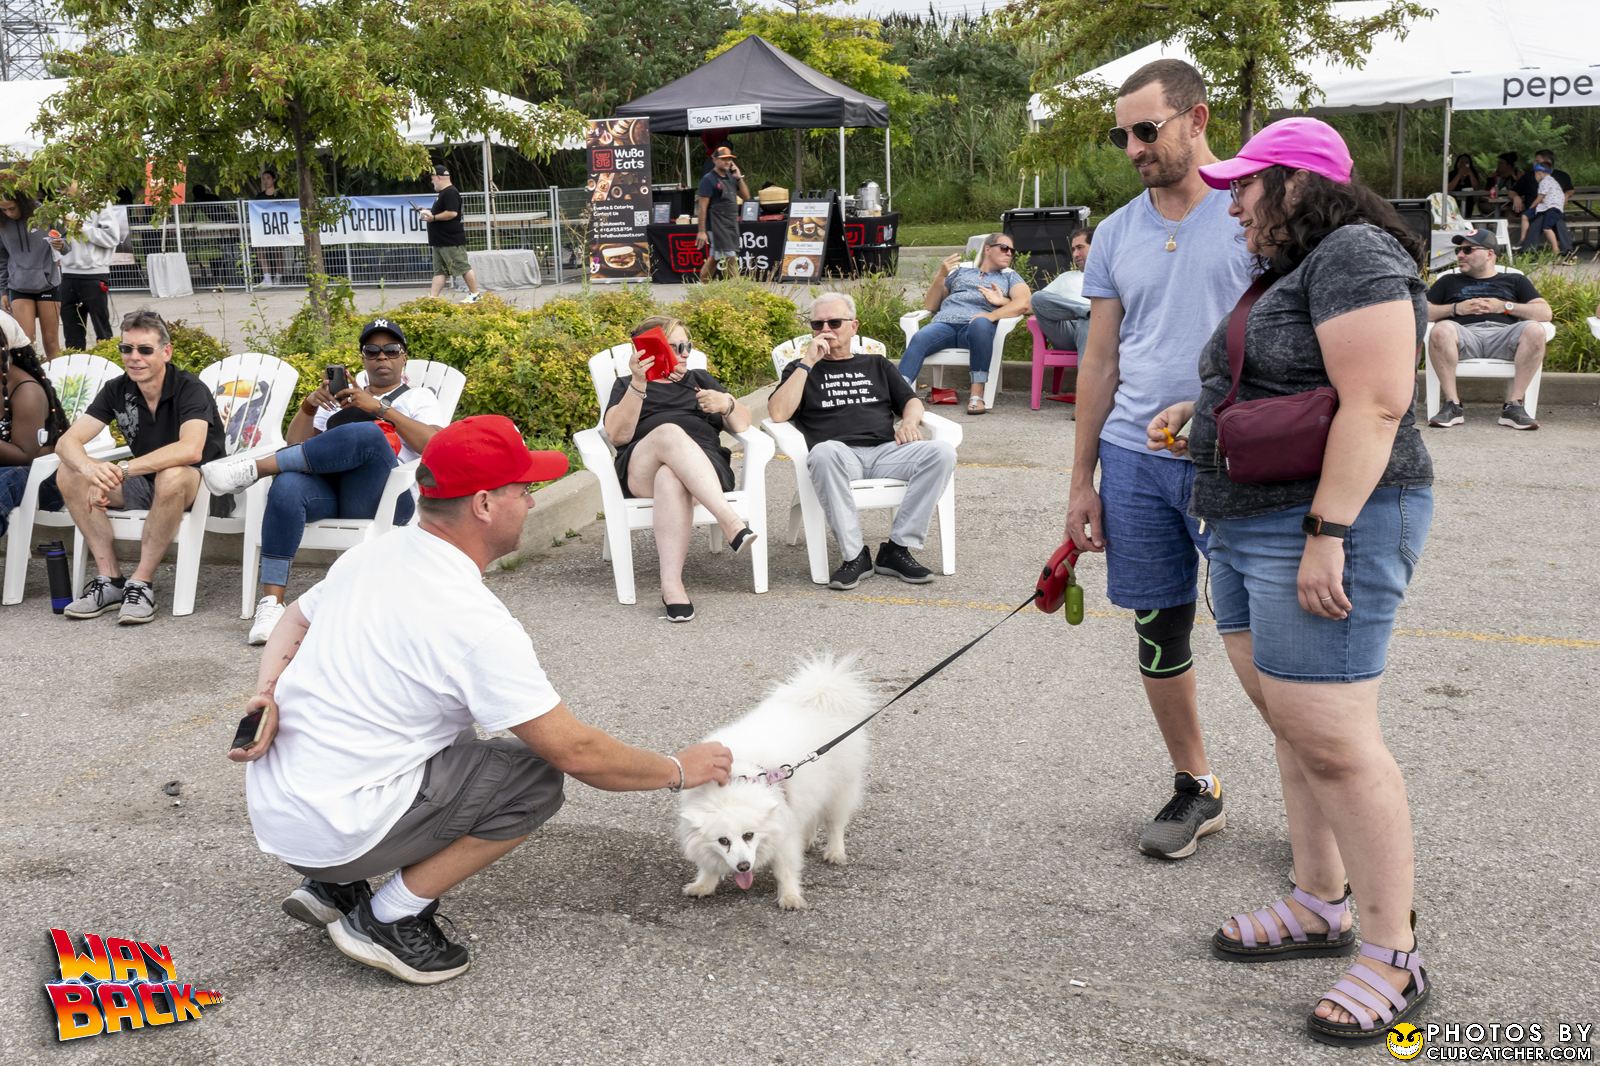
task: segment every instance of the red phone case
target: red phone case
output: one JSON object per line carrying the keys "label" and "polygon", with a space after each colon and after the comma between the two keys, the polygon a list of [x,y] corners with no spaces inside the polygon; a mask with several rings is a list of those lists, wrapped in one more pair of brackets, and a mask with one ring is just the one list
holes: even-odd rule
{"label": "red phone case", "polygon": [[663,330],[658,326],[633,337],[633,343],[641,356],[654,356],[654,362],[646,371],[647,381],[657,381],[667,379],[677,366],[676,356]]}

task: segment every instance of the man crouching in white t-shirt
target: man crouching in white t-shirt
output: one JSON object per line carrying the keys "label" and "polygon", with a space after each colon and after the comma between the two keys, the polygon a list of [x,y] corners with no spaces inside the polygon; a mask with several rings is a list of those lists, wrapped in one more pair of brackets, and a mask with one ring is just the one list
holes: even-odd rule
{"label": "man crouching in white t-shirt", "polygon": [[[289,916],[327,929],[338,948],[350,957],[413,983],[435,984],[467,971],[467,947],[449,941],[433,920],[439,896],[511,851],[563,803],[563,774],[609,791],[676,789],[729,780],[732,753],[720,743],[699,743],[668,757],[634,748],[575,718],[549,683],[523,627],[481,580],[489,563],[515,549],[532,500],[528,488],[566,473],[567,460],[560,452],[529,452],[513,422],[501,416],[475,416],[436,432],[421,454],[419,522],[344,553],[323,580],[290,605],[266,645],[250,710],[263,710],[259,740],[228,752],[233,761],[251,763],[246,778],[248,809],[259,846],[306,876],[282,904]],[[426,610],[396,610],[390,596],[395,574],[404,574],[406,598]],[[477,739],[473,728],[511,731],[516,738]],[[366,879],[397,871],[374,895]]]}

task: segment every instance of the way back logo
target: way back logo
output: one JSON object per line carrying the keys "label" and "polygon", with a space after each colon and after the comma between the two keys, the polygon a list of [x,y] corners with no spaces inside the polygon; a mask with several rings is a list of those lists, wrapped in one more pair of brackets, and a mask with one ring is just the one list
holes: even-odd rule
{"label": "way back logo", "polygon": [[81,937],[84,949],[80,954],[68,933],[59,929],[49,930],[59,965],[61,980],[44,985],[55,1012],[59,1039],[63,1041],[197,1020],[202,1016],[202,1008],[221,1004],[223,997],[218,990],[197,990],[190,984],[180,982],[170,948],[129,939],[86,934]]}

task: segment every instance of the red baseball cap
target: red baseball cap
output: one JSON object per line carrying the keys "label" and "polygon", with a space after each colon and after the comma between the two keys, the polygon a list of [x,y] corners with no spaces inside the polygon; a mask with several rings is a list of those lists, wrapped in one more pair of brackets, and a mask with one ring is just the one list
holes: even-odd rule
{"label": "red baseball cap", "polygon": [[433,486],[418,486],[421,496],[437,499],[459,498],[481,491],[497,489],[509,484],[552,481],[566,474],[569,468],[568,458],[562,452],[529,450],[514,423],[502,415],[479,415],[458,420],[435,433],[421,453],[421,461],[431,474],[434,482]]}
{"label": "red baseball cap", "polygon": [[1306,117],[1291,117],[1274,122],[1263,128],[1242,147],[1235,158],[1199,167],[1199,172],[1205,182],[1214,189],[1228,189],[1230,181],[1250,176],[1275,165],[1312,172],[1339,184],[1349,184],[1352,178],[1353,161],[1344,140],[1334,128],[1318,119]]}

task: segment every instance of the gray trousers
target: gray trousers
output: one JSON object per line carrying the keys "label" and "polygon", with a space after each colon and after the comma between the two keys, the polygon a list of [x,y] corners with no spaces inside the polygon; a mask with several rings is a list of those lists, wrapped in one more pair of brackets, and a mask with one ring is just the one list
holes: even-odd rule
{"label": "gray trousers", "polygon": [[1045,291],[1031,295],[1031,306],[1047,342],[1053,349],[1082,352],[1088,337],[1089,319],[1081,310],[1084,300],[1061,296]]}
{"label": "gray trousers", "polygon": [[824,441],[809,450],[806,467],[846,562],[857,557],[864,547],[858,515],[850,489],[850,481],[873,478],[891,478],[907,481],[906,496],[897,511],[890,533],[891,541],[910,549],[922,549],[934,509],[949,480],[956,462],[956,448],[946,441],[923,440],[900,444],[891,442],[875,446],[853,446],[834,441]]}

